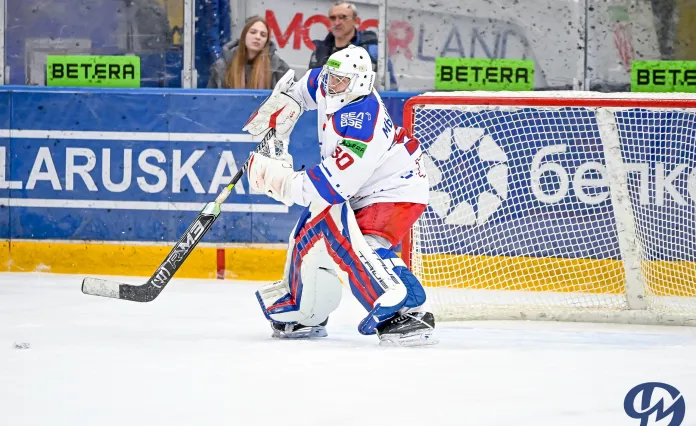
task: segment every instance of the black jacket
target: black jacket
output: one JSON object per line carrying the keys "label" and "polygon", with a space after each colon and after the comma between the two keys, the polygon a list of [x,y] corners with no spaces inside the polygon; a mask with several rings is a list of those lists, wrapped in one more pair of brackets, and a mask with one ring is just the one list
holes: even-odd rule
{"label": "black jacket", "polygon": [[[335,44],[335,36],[330,32],[324,40],[313,40],[315,49],[310,58],[309,69],[318,68],[323,67],[332,54],[343,49],[348,46],[338,48]],[[378,39],[377,34],[372,31],[357,31],[350,44],[364,48],[370,56],[373,66],[373,71],[377,72],[378,46]],[[396,80],[391,62],[388,59],[387,64],[392,90],[397,90],[396,84]]]}
{"label": "black jacket", "polygon": [[[346,47],[338,48],[335,44],[335,36],[330,32],[324,40],[313,40],[315,45],[315,49],[310,59],[309,68],[320,68],[327,62],[331,54],[341,50]],[[371,31],[357,31],[350,44],[361,47],[367,50],[370,54],[373,65],[373,71],[376,71],[377,63],[377,49],[378,39],[376,34]],[[375,55],[373,56],[370,50],[374,50]]]}

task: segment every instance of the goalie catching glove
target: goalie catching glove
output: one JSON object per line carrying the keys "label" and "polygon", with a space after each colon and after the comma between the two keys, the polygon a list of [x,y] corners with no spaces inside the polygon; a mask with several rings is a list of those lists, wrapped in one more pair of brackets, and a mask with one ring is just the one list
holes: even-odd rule
{"label": "goalie catching glove", "polygon": [[278,201],[288,206],[292,206],[294,203],[292,199],[292,186],[293,180],[297,178],[302,179],[302,172],[297,172],[293,170],[292,158],[289,154],[281,159],[276,159],[267,157],[258,153],[253,153],[249,161],[249,165],[247,169],[249,183],[252,191],[259,193],[263,193]]}
{"label": "goalie catching glove", "polygon": [[299,102],[288,93],[292,88],[294,84],[294,70],[289,70],[276,85],[272,93],[259,107],[251,116],[243,128],[243,130],[255,136],[261,135],[272,128],[276,130],[276,137],[281,140],[287,141],[297,121],[302,114],[303,110]]}

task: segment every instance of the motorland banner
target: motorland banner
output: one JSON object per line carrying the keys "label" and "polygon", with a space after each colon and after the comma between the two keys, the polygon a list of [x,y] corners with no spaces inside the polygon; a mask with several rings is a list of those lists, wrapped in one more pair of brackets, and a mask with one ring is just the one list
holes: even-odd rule
{"label": "motorland banner", "polygon": [[[387,48],[400,91],[426,91],[435,88],[435,62],[437,57],[534,60],[535,64],[535,88],[571,88],[578,78],[582,79],[586,71],[590,84],[630,85],[630,64],[639,51],[643,59],[660,59],[660,50],[650,2],[630,5],[626,0],[614,0],[591,7],[586,16],[582,3],[571,1],[533,1],[501,0],[493,7],[488,3],[472,0],[446,0],[434,3],[407,1],[388,7],[386,28]],[[271,35],[279,50],[278,54],[299,73],[306,71],[314,47],[313,40],[323,40],[329,32],[328,10],[331,4],[317,0],[301,0],[280,3],[266,0],[244,2],[249,15],[264,15],[269,25]],[[358,3],[358,29],[378,32],[378,5],[374,2]],[[238,37],[245,20],[233,17],[234,37]],[[587,34],[583,21],[587,19]]]}

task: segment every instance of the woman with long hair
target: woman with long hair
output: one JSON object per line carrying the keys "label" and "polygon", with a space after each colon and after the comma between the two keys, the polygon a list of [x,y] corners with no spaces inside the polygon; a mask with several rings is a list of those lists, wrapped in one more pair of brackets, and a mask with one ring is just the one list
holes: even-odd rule
{"label": "woman with long hair", "polygon": [[265,20],[260,17],[251,17],[245,24],[240,39],[223,46],[223,57],[212,66],[210,79],[208,83],[208,88],[259,89],[272,89],[280,78],[286,73],[289,68],[288,64],[279,57],[274,43],[270,39],[269,29]]}

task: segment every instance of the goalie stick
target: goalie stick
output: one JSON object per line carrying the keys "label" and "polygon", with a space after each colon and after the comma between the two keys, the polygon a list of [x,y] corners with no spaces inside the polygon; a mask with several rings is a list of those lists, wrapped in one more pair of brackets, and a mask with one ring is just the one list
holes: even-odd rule
{"label": "goalie stick", "polygon": [[[81,291],[85,294],[141,302],[149,302],[155,299],[169,282],[186,259],[213,224],[221,212],[221,204],[227,199],[235,185],[239,181],[248,165],[249,159],[247,159],[228,185],[224,188],[214,201],[207,203],[198,216],[192,223],[156,271],[146,283],[141,285],[135,285],[125,284],[114,281],[88,277],[83,280]],[[271,128],[256,148],[255,152],[262,151],[267,145],[269,150],[276,148],[270,141],[275,135],[275,129]]]}

